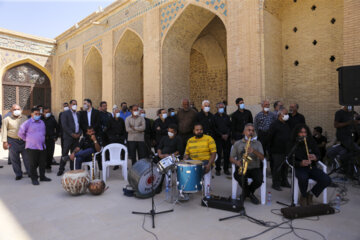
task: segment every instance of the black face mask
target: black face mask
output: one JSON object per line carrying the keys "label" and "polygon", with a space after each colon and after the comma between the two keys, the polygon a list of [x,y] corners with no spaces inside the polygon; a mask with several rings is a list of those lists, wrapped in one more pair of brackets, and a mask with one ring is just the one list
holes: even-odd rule
{"label": "black face mask", "polygon": [[124,113],[127,109],[127,107],[123,107],[122,110]]}
{"label": "black face mask", "polygon": [[199,133],[201,134],[196,134],[195,137],[199,139],[200,138],[203,136],[203,133]]}

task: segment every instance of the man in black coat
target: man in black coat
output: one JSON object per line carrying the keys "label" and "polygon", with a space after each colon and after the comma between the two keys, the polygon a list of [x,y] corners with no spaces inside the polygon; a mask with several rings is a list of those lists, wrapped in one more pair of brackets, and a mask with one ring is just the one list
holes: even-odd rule
{"label": "man in black coat", "polygon": [[55,118],[52,114],[50,108],[51,107],[44,107],[43,109],[43,113],[41,119],[44,123],[46,128],[45,142],[46,148],[46,170],[47,172],[51,172],[51,166],[52,164],[55,147],[55,143],[59,136],[59,126]]}
{"label": "man in black coat", "polygon": [[86,132],[87,127],[89,126],[93,126],[95,131],[95,132],[99,133],[101,132],[100,119],[100,112],[92,107],[92,101],[89,99],[84,99],[83,106],[83,111],[80,112],[80,126],[83,132]]}
{"label": "man in black coat", "polygon": [[253,123],[253,119],[252,114],[249,110],[245,109],[245,106],[243,98],[237,98],[235,102],[238,107],[238,109],[231,115],[232,129],[231,127],[232,133],[232,140],[237,141],[243,138],[243,134],[244,128],[247,123]]}

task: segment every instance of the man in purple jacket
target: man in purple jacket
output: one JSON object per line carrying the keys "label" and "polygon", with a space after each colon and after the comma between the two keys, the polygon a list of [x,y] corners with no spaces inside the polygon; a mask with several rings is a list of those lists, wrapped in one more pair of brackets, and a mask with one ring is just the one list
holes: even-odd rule
{"label": "man in purple jacket", "polygon": [[27,153],[29,159],[30,165],[30,175],[33,185],[39,185],[37,171],[37,167],[39,167],[40,177],[40,181],[51,181],[51,179],[45,176],[46,161],[45,140],[45,134],[46,130],[44,122],[40,120],[41,116],[39,108],[31,108],[31,118],[26,121],[21,125],[19,130],[18,135],[25,143],[25,149]]}

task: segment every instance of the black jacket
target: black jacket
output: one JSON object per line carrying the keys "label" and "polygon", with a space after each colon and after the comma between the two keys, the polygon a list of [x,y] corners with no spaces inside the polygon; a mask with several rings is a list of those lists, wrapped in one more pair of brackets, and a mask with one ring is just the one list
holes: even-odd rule
{"label": "black jacket", "polygon": [[220,139],[221,137],[221,135],[226,134],[230,136],[231,132],[231,121],[229,116],[225,113],[222,114],[222,116],[218,113],[217,112],[214,116],[214,125],[215,135],[215,139]]}
{"label": "black jacket", "polygon": [[278,119],[275,121],[270,125],[268,139],[269,148],[268,148],[271,154],[275,153],[280,154],[286,154],[288,150],[287,147],[290,141],[291,135],[290,127],[289,126],[287,122],[282,122]]}
{"label": "black jacket", "polygon": [[292,130],[294,129],[296,125],[301,124],[305,124],[305,118],[302,114],[298,113],[297,112],[295,116],[293,116],[290,114],[288,122],[290,129]]}
{"label": "black jacket", "polygon": [[[303,167],[301,166],[300,165],[301,161],[305,159],[308,159],[306,149],[304,142],[305,141],[300,141],[302,142],[299,142],[297,147],[294,153],[295,159],[295,167]],[[307,139],[307,143],[309,154],[314,154],[319,161],[320,159],[320,152],[318,148],[316,143],[311,136],[306,138]],[[316,166],[316,162],[312,161],[312,166]],[[292,143],[291,148],[296,144],[294,143]],[[289,162],[291,163],[292,159],[291,157]],[[309,168],[309,166],[307,166],[303,168]]]}
{"label": "black jacket", "polygon": [[[97,110],[93,108],[91,114],[91,126],[95,128],[94,129],[96,133],[100,133],[101,132],[100,119],[100,112]],[[81,111],[80,114],[80,127],[85,135],[86,131],[86,130],[88,126],[88,120],[87,111]]]}
{"label": "black jacket", "polygon": [[48,118],[46,118],[42,116],[41,119],[44,123],[46,128],[46,133],[45,138],[46,140],[50,139],[54,139],[59,137],[59,135],[60,129],[58,124],[54,116],[52,115]]}
{"label": "black jacket", "polygon": [[[155,136],[156,144],[159,144],[162,137],[167,136],[168,136],[168,127],[170,123],[169,119],[167,117],[164,122],[159,118],[157,118],[154,122],[154,124],[153,128],[155,132]],[[160,130],[158,129],[159,127],[160,129]]]}
{"label": "black jacket", "polygon": [[125,123],[123,119],[121,118],[116,119],[112,117],[108,121],[106,129],[107,140],[109,144],[114,143],[119,143],[124,144],[124,142],[126,138],[126,132]]}
{"label": "black jacket", "polygon": [[209,112],[208,115],[207,117],[202,109],[197,115],[197,122],[201,123],[203,127],[203,133],[210,136],[215,137],[214,130],[214,116],[213,114]]}
{"label": "black jacket", "polygon": [[253,123],[253,119],[252,114],[249,110],[245,109],[241,113],[240,110],[235,111],[231,116],[232,128],[232,138],[236,140],[240,140],[242,137],[245,125],[248,123]]}

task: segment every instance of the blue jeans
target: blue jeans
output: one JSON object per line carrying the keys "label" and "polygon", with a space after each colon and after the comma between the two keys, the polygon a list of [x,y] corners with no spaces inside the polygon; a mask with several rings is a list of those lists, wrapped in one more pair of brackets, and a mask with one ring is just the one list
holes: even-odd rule
{"label": "blue jeans", "polygon": [[75,154],[76,162],[75,170],[76,169],[81,169],[82,165],[83,162],[87,162],[92,160],[92,154],[96,152],[95,151],[93,148],[86,148],[88,149],[81,150]]}

